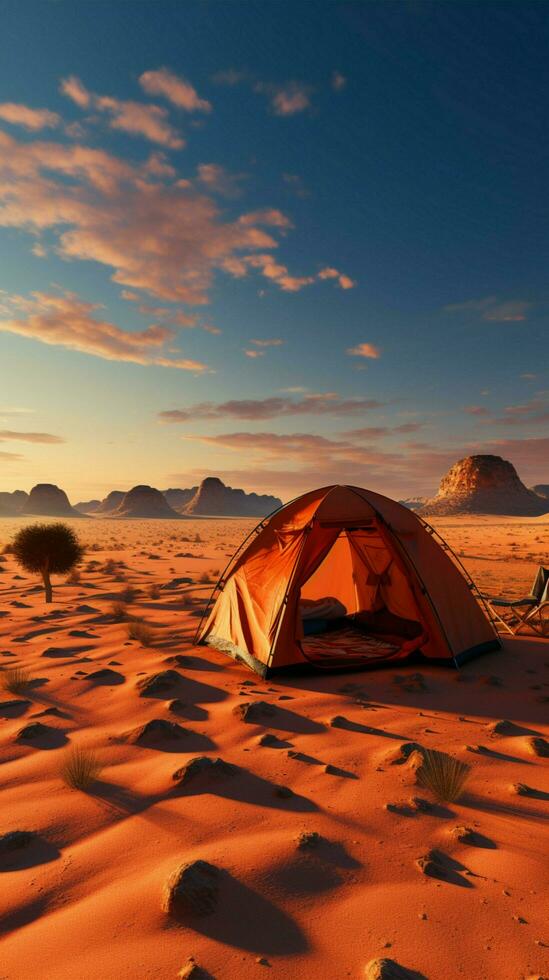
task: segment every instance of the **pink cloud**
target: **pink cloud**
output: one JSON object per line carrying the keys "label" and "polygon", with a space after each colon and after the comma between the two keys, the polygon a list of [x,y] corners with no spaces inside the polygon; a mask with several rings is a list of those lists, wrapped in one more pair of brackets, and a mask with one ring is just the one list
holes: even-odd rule
{"label": "pink cloud", "polygon": [[161,422],[178,423],[204,419],[208,420],[229,418],[256,421],[288,416],[307,415],[355,416],[381,407],[382,403],[376,400],[360,398],[352,399],[342,399],[335,393],[308,394],[299,400],[290,398],[274,397],[262,399],[232,400],[221,403],[205,402],[191,405],[185,409],[175,409],[160,412],[158,417]]}
{"label": "pink cloud", "polygon": [[351,278],[345,274],[341,273],[336,269],[331,267],[327,267],[320,270],[317,277],[321,280],[327,280],[332,279],[337,280],[340,287],[345,290],[353,288],[357,285]]}
{"label": "pink cloud", "polygon": [[71,76],[61,80],[60,87],[60,91],[69,98],[82,109],[86,109],[90,107],[92,102],[92,95],[88,91],[80,80],[75,76]]}
{"label": "pink cloud", "polygon": [[265,351],[261,351],[256,349],[245,349],[244,352],[247,357],[251,359],[256,359],[264,356]]}
{"label": "pink cloud", "polygon": [[186,144],[169,121],[169,112],[162,107],[129,100],[122,100],[109,96],[98,95],[87,90],[81,81],[76,76],[62,80],[60,90],[81,108],[93,108],[110,116],[110,128],[123,131],[133,135],[140,136],[171,149],[180,149]]}
{"label": "pink cloud", "polygon": [[475,416],[486,416],[490,413],[486,407],[482,406],[471,405],[464,408],[464,411],[468,414]]}
{"label": "pink cloud", "polygon": [[21,104],[11,103],[0,104],[0,119],[13,124],[21,126],[30,131],[37,131],[46,128],[54,128],[60,125],[61,121],[61,117],[56,113],[46,109],[34,109]]}
{"label": "pink cloud", "polygon": [[331,77],[331,85],[334,91],[338,92],[343,90],[346,86],[347,80],[338,70],[334,70]]}
{"label": "pink cloud", "polygon": [[277,347],[283,345],[284,341],[279,338],[273,338],[269,339],[251,339],[250,342],[258,347]]}
{"label": "pink cloud", "polygon": [[167,356],[164,352],[167,343],[174,339],[174,331],[155,325],[141,331],[125,331],[109,322],[98,319],[93,315],[101,306],[85,302],[72,293],[53,295],[35,292],[29,297],[13,296],[8,299],[13,309],[13,315],[0,320],[0,332],[5,332],[36,340],[48,345],[58,346],[99,357],[107,360],[168,367],[200,373],[207,370],[206,364],[177,356]]}
{"label": "pink cloud", "polygon": [[272,109],[275,115],[282,116],[291,116],[304,111],[310,107],[311,103],[311,94],[312,90],[310,86],[294,82],[290,82],[282,86],[276,86],[271,84],[259,82],[255,85],[255,90],[259,92],[264,92],[268,94],[270,99]]}
{"label": "pink cloud", "polygon": [[534,304],[528,301],[517,299],[513,300],[501,301],[495,296],[489,296],[478,300],[471,300],[456,304],[447,305],[443,310],[450,313],[471,313],[479,315],[483,320],[491,322],[520,322],[526,320],[527,316]]}
{"label": "pink cloud", "polygon": [[377,359],[381,357],[381,349],[369,342],[362,342],[354,347],[347,349],[347,355],[373,359]]}
{"label": "pink cloud", "polygon": [[228,198],[238,197],[241,193],[241,189],[239,183],[244,179],[245,175],[241,174],[231,175],[220,165],[213,163],[207,164],[200,164],[197,169],[197,180],[201,184],[208,190]]}
{"label": "pink cloud", "polygon": [[0,462],[4,462],[8,463],[22,460],[24,458],[21,454],[15,453],[10,452],[0,451]]}
{"label": "pink cloud", "polygon": [[195,89],[189,82],[165,68],[161,68],[157,70],[143,72],[139,79],[140,85],[148,95],[162,95],[178,108],[191,112],[197,111],[210,112],[212,108],[211,103],[199,97]]}
{"label": "pink cloud", "polygon": [[11,430],[0,430],[0,442],[7,441],[20,441],[39,444],[60,444],[66,442],[63,438],[52,434],[40,432],[23,432]]}

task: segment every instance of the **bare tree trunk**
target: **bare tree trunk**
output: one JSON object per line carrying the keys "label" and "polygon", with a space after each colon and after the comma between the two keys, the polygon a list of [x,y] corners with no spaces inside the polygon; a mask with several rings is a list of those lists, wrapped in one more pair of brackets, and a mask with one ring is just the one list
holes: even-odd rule
{"label": "bare tree trunk", "polygon": [[46,603],[52,603],[52,588],[49,571],[49,569],[47,566],[42,569],[42,575],[45,592],[45,599]]}

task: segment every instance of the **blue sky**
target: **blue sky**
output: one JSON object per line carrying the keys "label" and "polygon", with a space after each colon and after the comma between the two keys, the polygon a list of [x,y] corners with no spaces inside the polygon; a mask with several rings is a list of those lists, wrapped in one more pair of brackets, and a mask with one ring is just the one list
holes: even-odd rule
{"label": "blue sky", "polygon": [[157,486],[188,485],[213,472],[232,484],[286,496],[329,482],[352,482],[398,496],[430,493],[452,461],[469,452],[496,452],[513,461],[527,484],[549,480],[546,290],[549,232],[546,218],[549,12],[540,3],[91,3],[41,2],[3,4],[4,51],[0,71],[0,487],[7,489],[54,481],[82,500],[143,481]]}

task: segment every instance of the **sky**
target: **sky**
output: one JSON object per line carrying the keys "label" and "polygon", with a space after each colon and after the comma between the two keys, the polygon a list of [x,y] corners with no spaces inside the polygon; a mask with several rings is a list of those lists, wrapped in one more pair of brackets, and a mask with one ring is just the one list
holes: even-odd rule
{"label": "sky", "polygon": [[469,453],[494,453],[512,461],[526,485],[549,482],[548,310],[549,6],[536,2],[301,2],[282,0],[86,3],[81,0],[3,0],[0,75],[0,490],[28,489],[37,482],[57,483],[76,503],[143,482],[161,488],[194,486],[205,476],[218,475],[228,484],[287,499],[316,486],[349,482],[400,498],[432,494],[449,466]]}

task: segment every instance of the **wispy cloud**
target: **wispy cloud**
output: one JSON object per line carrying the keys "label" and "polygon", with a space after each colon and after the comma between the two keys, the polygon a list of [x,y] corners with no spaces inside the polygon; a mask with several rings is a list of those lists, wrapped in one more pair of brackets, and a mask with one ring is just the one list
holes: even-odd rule
{"label": "wispy cloud", "polygon": [[246,179],[246,174],[230,174],[223,166],[213,163],[200,164],[197,169],[197,181],[207,190],[228,198],[234,198],[240,196],[242,192],[241,186],[241,182]]}
{"label": "wispy cloud", "polygon": [[283,345],[284,341],[279,338],[269,338],[267,339],[251,339],[250,342],[251,343],[258,347],[264,348],[273,347],[277,347]]}
{"label": "wispy cloud", "polygon": [[346,352],[348,355],[358,357],[370,359],[379,359],[381,356],[381,352],[380,348],[373,344],[368,342],[362,342],[351,348],[348,348]]}
{"label": "wispy cloud", "polygon": [[155,325],[144,330],[131,332],[123,330],[108,321],[97,319],[94,314],[100,309],[100,305],[85,302],[72,293],[57,295],[34,292],[30,298],[15,295],[10,298],[14,311],[13,316],[0,319],[0,332],[5,332],[36,340],[48,345],[58,346],[99,357],[108,360],[167,367],[199,373],[207,370],[206,364],[165,352],[166,345],[174,339],[174,331]]}
{"label": "wispy cloud", "polygon": [[495,296],[490,296],[475,300],[470,300],[460,303],[445,306],[444,311],[448,313],[475,314],[485,321],[494,322],[520,322],[526,320],[528,314],[535,305],[531,302],[519,299],[514,299],[502,301]]}
{"label": "wispy cloud", "polygon": [[0,430],[0,442],[9,441],[24,442],[42,444],[62,444],[66,440],[59,436],[47,433],[39,432],[25,432],[10,430]]}
{"label": "wispy cloud", "polygon": [[255,85],[255,92],[267,94],[274,115],[286,117],[298,114],[310,108],[311,104],[312,87],[303,83],[289,82],[283,85],[277,85],[258,81]]}
{"label": "wispy cloud", "polygon": [[348,276],[340,272],[336,269],[332,267],[325,267],[318,272],[318,277],[320,280],[333,279],[337,280],[340,287],[344,290],[354,288],[357,284]]}
{"label": "wispy cloud", "polygon": [[0,119],[15,125],[20,126],[30,131],[38,131],[47,128],[55,128],[61,124],[61,118],[58,114],[47,109],[34,109],[22,104],[10,103],[2,103],[0,106]]}
{"label": "wispy cloud", "polygon": [[140,136],[150,141],[171,149],[181,149],[186,143],[170,122],[168,110],[160,106],[129,100],[121,100],[111,96],[98,95],[87,90],[81,80],[74,76],[61,80],[60,91],[81,108],[86,109],[92,108],[100,113],[106,113],[110,119],[110,128],[124,131],[132,135]]}
{"label": "wispy cloud", "polygon": [[173,409],[160,412],[158,417],[161,422],[172,423],[184,423],[201,419],[235,419],[255,421],[291,416],[306,415],[331,416],[356,416],[379,408],[384,404],[374,399],[355,398],[345,399],[334,392],[306,394],[303,398],[297,399],[274,397],[262,399],[232,400],[220,403],[204,402],[191,405],[185,409]]}
{"label": "wispy cloud", "polygon": [[21,454],[15,453],[10,452],[0,451],[0,462],[4,462],[8,463],[22,460],[24,458]]}
{"label": "wispy cloud", "polygon": [[190,112],[211,112],[212,106],[210,102],[199,97],[194,87],[187,80],[165,68],[147,71],[142,74],[139,79],[140,85],[147,94],[163,96],[178,108]]}
{"label": "wispy cloud", "polygon": [[331,86],[334,91],[339,92],[345,88],[347,84],[347,79],[340,71],[334,70],[331,76]]}

